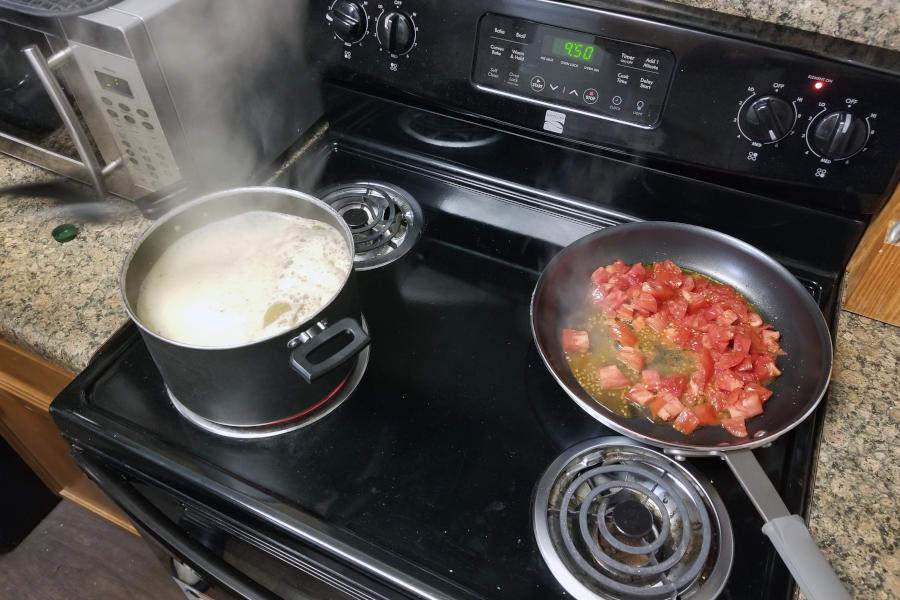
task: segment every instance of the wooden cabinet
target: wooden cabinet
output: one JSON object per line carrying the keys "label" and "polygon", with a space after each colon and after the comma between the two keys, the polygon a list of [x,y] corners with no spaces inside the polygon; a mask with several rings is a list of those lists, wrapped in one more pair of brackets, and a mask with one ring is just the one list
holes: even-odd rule
{"label": "wooden cabinet", "polygon": [[860,314],[895,325],[900,326],[900,241],[891,238],[890,232],[900,226],[900,186],[890,200],[870,225],[847,268],[845,309]]}
{"label": "wooden cabinet", "polygon": [[23,351],[0,340],[0,433],[48,487],[52,491],[86,508],[131,532],[137,533],[130,522],[96,486],[81,471],[70,456],[70,450],[49,414],[49,406],[56,394],[72,380],[73,375],[29,353]]}

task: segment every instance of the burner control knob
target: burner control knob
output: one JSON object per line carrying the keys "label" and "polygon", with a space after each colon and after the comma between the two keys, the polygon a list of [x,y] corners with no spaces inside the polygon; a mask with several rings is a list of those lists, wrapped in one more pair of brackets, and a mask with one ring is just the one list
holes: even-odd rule
{"label": "burner control knob", "polygon": [[843,111],[836,111],[826,115],[813,127],[810,141],[812,148],[826,158],[837,160],[848,158],[861,150],[865,145],[869,136],[869,127],[865,120],[849,112]]}
{"label": "burner control knob", "polygon": [[380,43],[385,50],[394,55],[403,55],[410,51],[415,41],[415,25],[411,17],[401,12],[392,12],[383,16],[378,23],[377,34]]}
{"label": "burner control knob", "polygon": [[359,41],[364,37],[367,29],[367,16],[364,9],[356,2],[345,0],[336,0],[326,14],[326,20],[330,22],[338,38],[345,42],[352,43]]}
{"label": "burner control knob", "polygon": [[793,127],[796,117],[793,105],[778,96],[762,96],[751,103],[739,115],[741,130],[745,136],[753,141],[765,143],[774,143],[788,135]]}

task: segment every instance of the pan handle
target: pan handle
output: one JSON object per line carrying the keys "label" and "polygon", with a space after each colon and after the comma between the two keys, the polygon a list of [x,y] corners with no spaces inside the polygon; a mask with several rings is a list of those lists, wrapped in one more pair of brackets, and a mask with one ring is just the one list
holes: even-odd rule
{"label": "pan handle", "polygon": [[723,452],[722,456],[765,521],[762,531],[771,541],[802,591],[811,600],[850,600],[850,596],[812,538],[808,529],[800,516],[791,514],[751,450]]}

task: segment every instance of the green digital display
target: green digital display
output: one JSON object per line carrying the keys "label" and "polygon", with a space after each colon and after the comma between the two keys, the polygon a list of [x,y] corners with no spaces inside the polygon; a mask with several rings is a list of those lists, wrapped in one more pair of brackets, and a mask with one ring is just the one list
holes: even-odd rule
{"label": "green digital display", "polygon": [[550,53],[555,56],[587,62],[591,61],[597,49],[595,46],[574,40],[560,37],[551,37]]}

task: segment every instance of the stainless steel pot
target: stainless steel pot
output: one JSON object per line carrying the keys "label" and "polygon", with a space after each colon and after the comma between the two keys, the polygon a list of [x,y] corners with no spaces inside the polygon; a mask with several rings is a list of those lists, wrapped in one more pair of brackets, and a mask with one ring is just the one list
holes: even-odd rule
{"label": "stainless steel pot", "polygon": [[353,241],[349,227],[330,206],[311,196],[293,190],[271,187],[246,187],[217,192],[193,200],[161,218],[143,234],[126,259],[121,276],[121,291],[127,312],[139,328],[149,351],[161,373],[171,396],[196,415],[215,423],[238,427],[269,425],[307,412],[324,404],[347,379],[353,367],[352,360],[370,341],[362,325],[355,275],[352,265],[340,290],[312,317],[291,330],[257,342],[231,347],[201,347],[170,340],[149,329],[141,320],[135,309],[142,282],[157,259],[175,240],[206,224],[249,211],[270,211],[313,219],[329,224],[340,232],[352,257]]}

